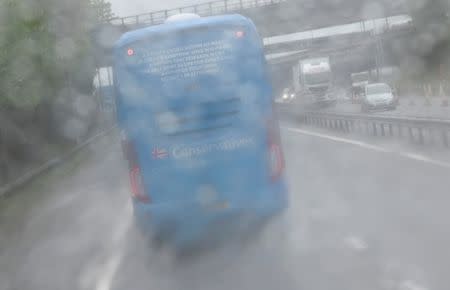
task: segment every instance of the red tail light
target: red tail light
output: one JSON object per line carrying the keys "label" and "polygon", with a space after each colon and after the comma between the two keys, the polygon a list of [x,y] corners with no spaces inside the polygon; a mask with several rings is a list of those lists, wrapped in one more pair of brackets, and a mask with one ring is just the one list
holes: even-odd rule
{"label": "red tail light", "polygon": [[131,193],[133,198],[139,201],[144,203],[148,203],[150,202],[150,198],[145,194],[139,167],[135,166],[130,169],[130,173]]}
{"label": "red tail light", "polygon": [[277,122],[272,118],[268,123],[268,138],[269,162],[271,173],[271,177],[272,181],[275,181],[281,177],[284,171],[285,165],[284,155],[282,150],[280,134],[279,129]]}
{"label": "red tail light", "polygon": [[133,144],[126,138],[125,134],[122,134],[122,147],[124,155],[128,162],[129,168],[129,174],[131,189],[131,194],[133,198],[141,202],[146,203],[150,203],[150,198],[145,192],[143,184],[139,165],[136,151]]}
{"label": "red tail light", "polygon": [[235,34],[237,38],[241,38],[245,36],[245,32],[240,30],[238,31],[236,31]]}

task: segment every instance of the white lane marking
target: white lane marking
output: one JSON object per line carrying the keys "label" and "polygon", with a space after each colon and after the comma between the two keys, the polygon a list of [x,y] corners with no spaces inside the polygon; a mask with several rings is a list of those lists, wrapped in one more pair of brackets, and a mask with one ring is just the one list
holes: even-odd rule
{"label": "white lane marking", "polygon": [[300,129],[297,128],[283,127],[283,129],[287,129],[289,131],[306,135],[313,136],[339,142],[350,144],[365,148],[376,151],[383,152],[391,152],[387,149],[379,146],[373,145],[360,141],[345,138],[329,135],[324,134],[316,132]]}
{"label": "white lane marking", "polygon": [[399,290],[427,290],[427,288],[411,280],[406,280],[402,282],[399,287]]}
{"label": "white lane marking", "polygon": [[126,239],[126,235],[131,226],[132,218],[131,210],[131,205],[128,203],[125,209],[119,217],[120,221],[116,229],[111,238],[112,245],[112,253],[105,263],[103,270],[99,274],[95,283],[95,290],[110,290],[115,275],[119,267],[122,262],[124,255],[123,248],[123,244]]}
{"label": "white lane marking", "polygon": [[430,158],[429,157],[414,153],[403,152],[397,152],[404,157],[415,160],[420,161],[427,163],[434,164],[434,165],[443,167],[450,168],[450,164],[448,163],[436,160],[434,160]]}
{"label": "white lane marking", "polygon": [[119,253],[114,253],[106,262],[104,266],[104,269],[100,276],[99,276],[97,280],[95,289],[98,290],[110,290],[113,278],[119,267],[123,258],[123,256],[121,252],[117,252]]}
{"label": "white lane marking", "polygon": [[368,249],[368,245],[366,241],[361,237],[353,235],[348,237],[344,241],[347,246],[348,247],[353,250],[358,252],[362,252]]}
{"label": "white lane marking", "polygon": [[316,132],[296,128],[286,127],[281,128],[291,132],[317,137],[334,141],[354,145],[363,148],[379,152],[386,153],[393,153],[405,158],[426,163],[450,169],[450,163],[448,163],[432,159],[426,156],[414,153],[391,150],[387,148],[375,145],[369,144],[365,142],[334,136]]}

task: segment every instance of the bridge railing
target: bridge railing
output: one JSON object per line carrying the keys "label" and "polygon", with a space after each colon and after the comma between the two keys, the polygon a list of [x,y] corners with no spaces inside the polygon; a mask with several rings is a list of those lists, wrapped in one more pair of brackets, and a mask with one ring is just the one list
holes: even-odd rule
{"label": "bridge railing", "polygon": [[221,0],[219,1],[214,1],[172,9],[163,10],[130,16],[110,19],[108,22],[115,25],[129,25],[133,26],[148,25],[155,25],[163,23],[167,17],[181,13],[195,13],[201,16],[210,16],[240,11],[248,9],[261,7],[278,4],[288,0]]}
{"label": "bridge railing", "polygon": [[282,118],[294,119],[307,125],[349,133],[383,138],[388,138],[405,139],[414,144],[440,146],[450,149],[450,119],[423,118],[405,117],[393,117],[358,114],[328,113],[317,111],[296,111],[292,105],[286,104],[277,104],[277,108],[279,113]]}

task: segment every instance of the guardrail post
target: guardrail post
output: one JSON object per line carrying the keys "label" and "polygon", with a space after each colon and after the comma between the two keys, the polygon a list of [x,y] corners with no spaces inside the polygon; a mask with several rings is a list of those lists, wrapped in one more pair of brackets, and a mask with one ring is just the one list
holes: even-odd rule
{"label": "guardrail post", "polygon": [[165,17],[166,20],[168,17],[168,10],[166,10],[164,11]]}
{"label": "guardrail post", "polygon": [[381,133],[382,137],[385,137],[386,133],[385,135],[385,130],[384,123],[381,123],[380,125]]}
{"label": "guardrail post", "polygon": [[154,24],[154,22],[153,13],[150,13],[150,21],[153,26]]}
{"label": "guardrail post", "polygon": [[422,146],[425,142],[424,141],[423,128],[418,128],[419,138],[419,142]]}
{"label": "guardrail post", "polygon": [[243,0],[239,0],[240,10],[244,9],[243,8]]}
{"label": "guardrail post", "polygon": [[350,132],[350,121],[346,120],[345,123],[345,129],[347,133]]}
{"label": "guardrail post", "polygon": [[389,134],[392,138],[394,136],[393,127],[391,123],[389,123],[388,127],[389,125]]}
{"label": "guardrail post", "polygon": [[213,15],[212,4],[212,2],[207,3],[209,4],[209,11],[210,11],[209,15]]}
{"label": "guardrail post", "polygon": [[442,135],[443,145],[448,148],[449,146],[448,133],[445,129],[442,131]]}
{"label": "guardrail post", "polygon": [[228,12],[228,0],[224,0],[224,4],[225,12]]}
{"label": "guardrail post", "polygon": [[366,134],[369,135],[370,135],[370,131],[369,124],[366,120],[365,124],[366,130]]}
{"label": "guardrail post", "polygon": [[414,137],[412,127],[409,126],[408,128],[409,136],[410,141],[412,142],[414,141]]}
{"label": "guardrail post", "polygon": [[372,124],[373,130],[373,136],[377,136],[378,135],[377,132],[377,124],[375,122]]}

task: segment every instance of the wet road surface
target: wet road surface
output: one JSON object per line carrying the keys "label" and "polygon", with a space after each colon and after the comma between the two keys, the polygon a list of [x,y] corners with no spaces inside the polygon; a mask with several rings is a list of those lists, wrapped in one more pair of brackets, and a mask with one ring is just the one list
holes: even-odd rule
{"label": "wet road surface", "polygon": [[282,220],[277,220],[258,238],[244,246],[235,244],[191,257],[178,259],[165,249],[156,250],[149,247],[133,227],[128,189],[128,178],[116,137],[106,137],[94,145],[78,159],[79,165],[66,165],[51,174],[45,184],[38,184],[0,202],[0,289],[10,290],[45,289],[93,289],[97,290],[148,289],[169,290],[190,289],[194,290],[233,289],[304,289],[308,290],[433,289],[447,290],[450,279],[447,274],[450,264],[448,219],[450,168],[388,152],[378,151],[371,148],[306,134],[293,128],[284,128],[282,132],[287,162],[288,179],[291,191],[291,207]]}

